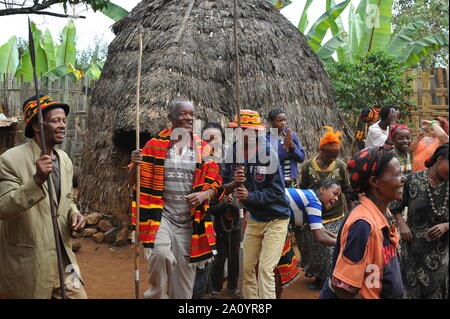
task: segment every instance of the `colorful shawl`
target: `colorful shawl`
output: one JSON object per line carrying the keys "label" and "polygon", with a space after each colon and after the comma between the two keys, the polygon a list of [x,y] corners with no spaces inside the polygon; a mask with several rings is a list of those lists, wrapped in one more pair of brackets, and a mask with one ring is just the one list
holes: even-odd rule
{"label": "colorful shawl", "polygon": [[276,267],[276,271],[279,273],[282,287],[285,287],[295,280],[299,274],[299,268],[297,264],[297,258],[293,249],[291,239],[288,237],[285,242],[282,254],[278,264]]}
{"label": "colorful shawl", "polygon": [[[140,165],[140,203],[139,238],[145,248],[153,248],[156,236],[161,220],[164,203],[163,193],[164,187],[164,165],[170,141],[171,129],[161,131],[158,137],[154,138],[147,142],[142,151],[143,155],[143,159]],[[191,209],[191,214],[193,222],[190,261],[192,263],[208,260],[216,254],[215,245],[215,237],[214,230],[209,213],[207,213],[209,206],[209,202],[205,201],[202,205]],[[209,145],[194,134],[194,146],[197,151],[197,162],[193,185],[193,192],[199,192],[213,189],[217,192],[221,186],[222,180],[219,174],[219,168],[216,162],[210,160],[203,162],[203,154],[210,154]],[[132,219],[133,225],[136,225],[136,194],[134,193],[132,205]]]}

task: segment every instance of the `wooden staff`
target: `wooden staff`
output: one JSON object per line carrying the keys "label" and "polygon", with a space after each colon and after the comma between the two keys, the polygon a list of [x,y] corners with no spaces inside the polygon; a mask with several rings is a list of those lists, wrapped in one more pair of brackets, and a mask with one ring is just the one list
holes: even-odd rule
{"label": "wooden staff", "polygon": [[[135,271],[135,295],[136,299],[139,299],[140,290],[139,286],[140,286],[139,270],[138,259],[139,254],[138,250],[139,240],[139,232],[140,210],[140,164],[138,163],[136,171],[136,226],[134,242],[135,260],[134,259]],[[140,149],[140,91],[141,73],[142,51],[143,53],[142,34],[143,32],[141,28],[139,28],[139,55],[137,73],[136,98],[136,149]]]}
{"label": "wooden staff", "polygon": [[239,45],[237,31],[237,14],[238,0],[234,0],[234,39],[235,61],[235,106],[236,110],[235,110],[237,115],[238,127],[241,128],[240,107],[240,80],[239,71],[240,73],[239,66]]}
{"label": "wooden staff", "polygon": [[[234,22],[234,40],[235,62],[235,110],[238,124],[238,128],[242,128],[241,123],[241,119],[240,115],[241,111],[240,102],[240,86],[239,51],[239,42],[237,30],[237,23],[238,19],[237,15],[238,1],[240,0],[234,0],[234,16],[233,14]],[[240,234],[239,261],[239,284],[241,292],[243,288],[243,258],[242,243],[243,233],[244,219],[243,208],[239,208],[240,228]],[[235,190],[233,199],[236,205],[237,201],[236,190]]]}
{"label": "wooden staff", "polygon": [[[57,211],[55,203],[53,199],[53,181],[50,173],[47,177],[47,182],[51,213],[52,223],[54,235],[57,257],[58,269],[61,293],[62,299],[66,299],[63,264],[62,257],[60,241],[60,234],[58,224],[58,218]],[[44,131],[43,122],[43,118],[40,101],[39,89],[36,69],[35,54],[35,50],[34,41],[31,29],[31,22],[28,17],[29,45],[29,49],[33,72],[34,81],[36,94],[37,98],[38,116],[38,120],[40,132],[41,152],[44,155],[50,155],[52,154],[47,154]]]}

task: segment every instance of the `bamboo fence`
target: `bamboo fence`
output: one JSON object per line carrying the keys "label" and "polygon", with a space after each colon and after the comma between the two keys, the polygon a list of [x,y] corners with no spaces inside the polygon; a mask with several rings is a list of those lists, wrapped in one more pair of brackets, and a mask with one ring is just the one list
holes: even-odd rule
{"label": "bamboo fence", "polygon": [[438,116],[446,118],[448,121],[449,115],[449,99],[448,88],[449,78],[448,69],[442,68],[434,68],[436,69],[424,70],[420,70],[416,69],[405,72],[414,78],[412,85],[413,92],[412,101],[417,106],[417,110],[411,112],[406,117],[405,121],[412,126],[414,136],[415,135],[419,126],[421,120],[429,120]]}
{"label": "bamboo fence", "polygon": [[[70,112],[68,118],[66,136],[62,149],[68,153],[75,165],[79,165],[82,157],[83,147],[83,137],[86,130],[86,119],[89,108],[89,95],[94,82],[85,77],[76,83],[70,80],[68,76],[52,82],[46,79],[40,81],[40,92],[47,94],[55,100],[69,104],[70,108]],[[15,79],[9,74],[2,74],[0,77],[0,109],[8,118],[18,118],[18,124],[4,129],[0,133],[4,138],[0,142],[14,145],[4,145],[0,146],[0,153],[6,149],[22,143],[26,141],[23,131],[24,129],[24,122],[22,116],[22,103],[28,98],[35,95],[34,88],[31,83],[27,83],[20,79]]]}

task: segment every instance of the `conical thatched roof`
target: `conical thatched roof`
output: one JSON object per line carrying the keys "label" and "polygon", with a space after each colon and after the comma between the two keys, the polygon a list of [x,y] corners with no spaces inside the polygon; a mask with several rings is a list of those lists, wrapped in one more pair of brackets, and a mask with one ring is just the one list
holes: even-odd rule
{"label": "conical thatched roof", "polygon": [[[138,29],[141,25],[144,30],[141,91],[141,130],[143,142],[168,125],[166,107],[170,101],[177,99],[191,100],[196,107],[196,117],[205,120],[218,120],[225,124],[234,117],[234,62],[233,29],[233,0],[196,0],[184,26],[183,21],[191,0],[144,0],[125,18],[114,25],[113,29],[117,36],[109,47],[108,56],[101,78],[93,93],[88,125],[90,129],[86,143],[86,157],[84,162],[80,193],[84,203],[92,209],[117,211],[127,209],[128,201],[125,183],[125,166],[130,160],[129,152],[134,148],[135,110],[135,98],[138,52]],[[345,132],[349,136],[334,101],[331,84],[318,57],[313,53],[302,34],[266,0],[241,0],[238,13],[239,23],[241,94],[241,107],[258,110],[264,119],[270,109],[281,108],[286,110],[289,124],[299,135],[309,157],[316,152],[323,125],[330,125]],[[118,189],[123,193],[118,197]]]}

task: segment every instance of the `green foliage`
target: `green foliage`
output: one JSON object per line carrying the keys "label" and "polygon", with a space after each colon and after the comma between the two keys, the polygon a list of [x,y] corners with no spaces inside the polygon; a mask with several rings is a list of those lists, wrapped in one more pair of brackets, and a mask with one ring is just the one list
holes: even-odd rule
{"label": "green foliage", "polygon": [[86,76],[92,79],[96,79],[96,80],[100,78],[100,74],[103,68],[104,62],[106,61],[108,46],[107,42],[102,38],[94,37],[94,46],[91,46],[77,54],[76,64],[75,65],[76,69],[82,70]]}
{"label": "green foliage", "polygon": [[[348,31],[344,30],[340,15],[350,2],[344,1],[336,5],[333,0],[327,0],[326,5],[327,10],[313,25],[307,34],[308,43],[325,64],[335,61],[331,56],[336,52],[340,62],[354,62],[356,59],[376,50],[382,50],[395,57],[397,62],[402,63],[404,67],[411,67],[436,52],[443,49],[448,51],[448,16],[443,28],[439,30],[435,28],[432,34],[423,32],[426,22],[419,19],[412,19],[394,34],[391,30],[394,0],[361,0],[356,10],[351,3],[350,6]],[[303,28],[307,28],[304,24],[307,20],[306,11],[310,3],[306,2],[301,19]],[[333,38],[325,44],[322,44],[323,38],[330,28]],[[398,0],[401,2],[422,1],[426,0]],[[442,3],[440,8],[445,7]]]}
{"label": "green foliage", "polygon": [[125,9],[120,6],[110,2],[104,8],[100,9],[100,12],[117,22],[129,14],[129,12]]}
{"label": "green foliage", "polygon": [[266,0],[269,2],[273,4],[277,9],[281,9],[285,7],[290,4],[291,4],[292,1],[290,0]]}
{"label": "green foliage", "polygon": [[376,50],[368,53],[365,57],[356,57],[355,63],[341,62],[335,62],[327,65],[326,69],[332,81],[339,108],[346,113],[353,114],[358,113],[364,107],[368,107],[376,105],[383,105],[391,103],[403,108],[403,113],[410,111],[406,105],[413,105],[407,98],[412,95],[411,83],[413,78],[409,77],[404,81],[405,76],[402,70],[402,65],[396,62],[394,58],[386,54],[380,50]]}
{"label": "green foliage", "polygon": [[61,43],[58,47],[56,51],[56,65],[60,66],[61,65],[75,64],[76,56],[75,40],[76,36],[76,30],[75,25],[72,19],[69,19],[67,24],[61,33]]}
{"label": "green foliage", "polygon": [[108,0],[61,0],[60,3],[63,3],[64,8],[67,12],[67,4],[74,5],[81,4],[85,4],[89,6],[95,11],[103,9],[111,2]]}
{"label": "green foliage", "polygon": [[[34,41],[35,46],[36,66],[36,71],[38,78],[48,71],[48,65],[47,58],[42,45],[42,33],[36,26],[34,22],[31,22],[31,28],[32,34]],[[28,45],[27,46],[26,50],[20,61],[20,65],[16,72],[16,77],[22,76],[25,82],[33,82],[33,71]]]}
{"label": "green foliage", "polygon": [[322,15],[318,19],[312,26],[306,36],[308,41],[308,42],[315,52],[319,51],[324,37],[329,29],[336,19],[345,9],[350,2],[350,0],[346,0],[334,6],[328,10]]}
{"label": "green foliage", "polygon": [[313,0],[307,0],[304,7],[299,23],[297,28],[301,33],[305,33],[306,28],[309,22],[307,12]]}
{"label": "green foliage", "polygon": [[92,41],[95,45],[90,45],[88,48],[81,51],[77,51],[75,67],[80,70],[85,71],[90,68],[93,64],[102,63],[106,61],[108,47],[108,43],[101,37],[95,36]]}
{"label": "green foliage", "polygon": [[[418,40],[432,34],[443,34],[448,35],[449,29],[449,6],[447,0],[396,0],[393,9],[393,33],[397,34],[401,30],[410,25],[412,21],[422,21],[423,25],[416,33],[411,35],[412,40]],[[429,54],[413,67],[429,68],[439,66],[446,66],[448,63],[448,44]]]}
{"label": "green foliage", "polygon": [[[36,27],[35,23],[31,22],[31,30],[35,45],[36,65],[36,72],[39,77],[47,77],[52,80],[68,75],[77,80],[81,78],[83,73],[74,67],[75,63],[76,53],[75,43],[76,31],[73,20],[69,19],[60,36],[61,42],[59,45],[54,42],[49,30],[47,28],[44,34]],[[13,37],[8,43],[0,47],[0,73],[10,73],[14,74],[16,78],[22,77],[25,82],[33,82],[33,70],[27,41]],[[7,67],[2,65],[6,63],[10,66]],[[86,69],[91,67],[87,65]]]}
{"label": "green foliage", "polygon": [[16,71],[19,64],[19,54],[17,42],[17,37],[13,36],[7,43],[0,47],[0,73],[10,73],[14,74]]}
{"label": "green foliage", "polygon": [[96,63],[92,63],[88,70],[86,71],[85,75],[89,78],[96,80],[100,79],[101,72],[103,68],[104,63],[102,62],[98,62]]}

